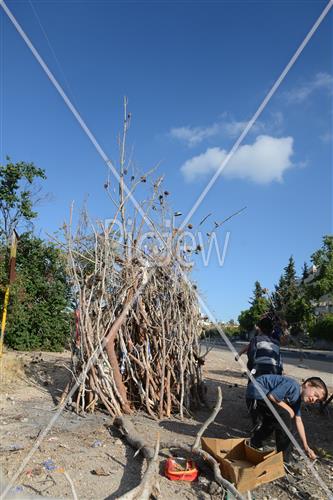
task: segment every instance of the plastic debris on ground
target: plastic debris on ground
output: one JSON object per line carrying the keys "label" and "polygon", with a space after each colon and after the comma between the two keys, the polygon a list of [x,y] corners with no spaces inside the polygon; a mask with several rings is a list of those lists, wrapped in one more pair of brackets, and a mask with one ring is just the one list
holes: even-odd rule
{"label": "plastic debris on ground", "polygon": [[97,468],[91,471],[92,474],[98,476],[109,476],[110,474],[109,472],[105,471],[103,467],[98,467],[100,468]]}
{"label": "plastic debris on ground", "polygon": [[43,464],[44,468],[48,471],[51,472],[56,470],[57,468],[57,467],[54,463],[52,459],[49,459],[43,462]]}
{"label": "plastic debris on ground", "polygon": [[23,486],[16,486],[10,489],[10,493],[14,494],[18,494],[22,493],[24,489]]}
{"label": "plastic debris on ground", "polygon": [[93,448],[100,447],[103,445],[102,441],[100,440],[96,440],[92,445]]}
{"label": "plastic debris on ground", "polygon": [[195,463],[191,460],[184,458],[176,457],[178,458],[170,458],[166,461],[165,468],[165,474],[167,478],[171,480],[194,481],[198,476],[198,470]]}
{"label": "plastic debris on ground", "polygon": [[41,467],[33,467],[35,468],[29,469],[26,471],[26,475],[29,477],[33,477],[38,476],[42,474],[43,470]]}

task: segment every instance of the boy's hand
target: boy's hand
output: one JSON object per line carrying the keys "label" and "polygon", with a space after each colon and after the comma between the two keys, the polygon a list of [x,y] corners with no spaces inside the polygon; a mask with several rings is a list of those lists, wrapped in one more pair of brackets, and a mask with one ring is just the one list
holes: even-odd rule
{"label": "boy's hand", "polygon": [[319,457],[316,454],[311,448],[307,447],[305,450],[305,451],[307,455],[311,460],[314,460]]}

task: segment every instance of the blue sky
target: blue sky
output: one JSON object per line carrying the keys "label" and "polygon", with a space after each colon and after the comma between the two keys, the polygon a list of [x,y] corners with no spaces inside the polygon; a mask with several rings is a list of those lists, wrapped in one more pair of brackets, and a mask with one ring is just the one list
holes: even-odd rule
{"label": "blue sky", "polygon": [[[165,183],[174,209],[187,213],[254,112],[326,5],[322,1],[227,2],[55,1],[8,1],[7,4],[110,158],[118,158],[116,136],[121,127],[123,95],[127,95],[132,116],[128,140],[137,167],[143,171],[160,162],[158,173],[165,174]],[[292,253],[299,269],[321,243],[322,236],[332,232],[332,10],[321,25],[239,149],[194,215],[193,225],[212,212],[202,229],[209,231],[214,220],[221,220],[244,206],[246,210],[220,228],[217,234],[222,248],[228,230],[230,234],[224,265],[220,266],[214,257],[205,268],[199,258],[193,276],[208,304],[219,320],[234,318],[245,308],[256,279],[271,290]],[[112,215],[112,206],[102,190],[108,170],[5,14],[1,10],[1,162],[7,154],[14,160],[32,161],[46,169],[45,191],[51,193],[51,199],[40,206],[36,230],[42,235],[54,231],[67,219],[72,199],[79,207],[87,196],[91,216],[102,219]]]}

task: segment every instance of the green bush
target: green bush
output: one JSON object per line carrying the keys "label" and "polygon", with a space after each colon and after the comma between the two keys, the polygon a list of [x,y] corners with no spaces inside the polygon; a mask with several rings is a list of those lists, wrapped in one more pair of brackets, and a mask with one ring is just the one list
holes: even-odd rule
{"label": "green bush", "polygon": [[239,335],[240,333],[239,327],[235,325],[224,325],[226,326],[222,326],[222,328],[225,334],[229,337],[231,337]]}
{"label": "green bush", "polygon": [[204,329],[202,332],[202,338],[209,338],[220,337],[219,331],[215,328],[212,328],[211,327]]}
{"label": "green bush", "polygon": [[[71,303],[70,289],[66,275],[64,257],[59,249],[52,244],[34,236],[26,232],[19,240],[17,252],[17,278],[11,289],[5,336],[5,343],[12,348],[20,350],[41,350],[59,351],[69,345],[72,312],[70,307]],[[5,285],[7,284],[7,267],[6,248],[2,247],[0,263],[0,306],[2,310]]]}
{"label": "green bush", "polygon": [[333,341],[333,314],[327,314],[327,315],[317,321],[312,327],[310,331],[311,337],[316,338],[323,339],[329,341]]}
{"label": "green bush", "polygon": [[[237,325],[225,324],[221,324],[221,330],[229,337],[231,337],[239,334],[240,333],[239,328]],[[209,328],[204,330],[202,336],[202,338],[221,338],[221,335],[219,331],[216,327],[211,327]]]}

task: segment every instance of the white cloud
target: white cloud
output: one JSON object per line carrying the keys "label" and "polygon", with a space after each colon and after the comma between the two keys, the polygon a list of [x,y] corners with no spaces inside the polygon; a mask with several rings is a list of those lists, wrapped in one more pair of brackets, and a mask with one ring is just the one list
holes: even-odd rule
{"label": "white cloud", "polygon": [[[219,121],[207,126],[189,126],[175,127],[170,130],[169,134],[171,137],[184,142],[190,147],[196,146],[209,139],[220,137],[221,138],[229,138],[233,139],[239,136],[244,130],[248,123],[247,121],[239,121],[232,119],[228,119],[227,112],[222,115],[223,120]],[[256,134],[263,133],[281,133],[281,129],[283,122],[283,116],[281,112],[275,112],[270,114],[270,118],[267,123],[257,120],[249,131]]]}
{"label": "white cloud", "polygon": [[[240,135],[243,131],[248,123],[247,121],[236,121],[235,120],[228,122],[224,122],[223,127],[227,136],[233,138]],[[253,125],[254,129],[257,130],[261,127],[261,125],[259,121]]]}
{"label": "white cloud", "polygon": [[[176,139],[186,142],[189,147],[196,146],[208,139],[215,137],[223,137],[234,138],[240,135],[245,128],[248,122],[242,121],[231,120],[227,121],[216,122],[211,125],[205,127],[203,126],[185,126],[172,128],[169,133],[170,136]],[[252,131],[257,133],[264,127],[259,121],[252,126]]]}
{"label": "white cloud", "polygon": [[190,146],[196,146],[204,140],[208,138],[217,136],[221,131],[221,124],[215,122],[212,126],[204,127],[196,126],[198,127],[185,126],[177,128],[172,128],[170,132],[171,137],[184,141]]}
{"label": "white cloud", "polygon": [[317,73],[313,79],[308,81],[301,85],[296,87],[293,89],[284,93],[284,95],[288,102],[300,103],[307,99],[310,95],[317,91],[327,91],[332,93],[333,87],[333,76],[327,73],[321,72]]}
{"label": "white cloud", "polygon": [[[222,170],[221,175],[230,178],[246,179],[258,184],[267,184],[273,181],[282,181],[284,172],[293,166],[291,159],[293,152],[293,137],[288,137],[276,138],[266,135],[261,135],[256,138],[254,143],[250,145],[244,145],[239,148],[229,161],[226,167]],[[205,152],[186,161],[181,167],[181,171],[188,182],[211,175],[217,171],[227,156],[227,151],[217,147],[209,148]]]}

